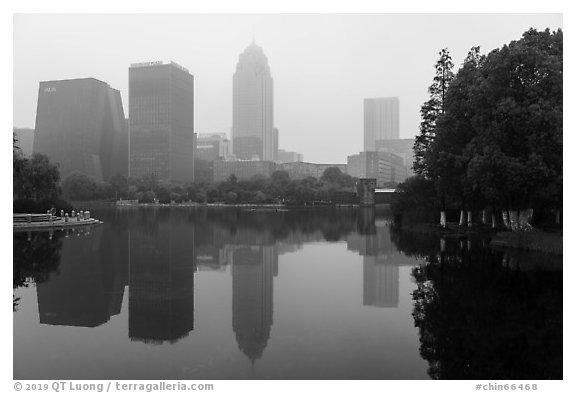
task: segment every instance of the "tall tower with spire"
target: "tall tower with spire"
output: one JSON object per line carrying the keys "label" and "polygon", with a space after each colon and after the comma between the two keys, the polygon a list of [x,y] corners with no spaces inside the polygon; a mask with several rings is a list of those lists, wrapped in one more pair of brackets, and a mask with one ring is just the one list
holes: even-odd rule
{"label": "tall tower with spire", "polygon": [[241,54],[233,78],[233,125],[232,129],[233,151],[238,159],[249,160],[275,160],[277,147],[276,139],[273,129],[273,80],[271,76],[268,60],[261,47],[253,42]]}

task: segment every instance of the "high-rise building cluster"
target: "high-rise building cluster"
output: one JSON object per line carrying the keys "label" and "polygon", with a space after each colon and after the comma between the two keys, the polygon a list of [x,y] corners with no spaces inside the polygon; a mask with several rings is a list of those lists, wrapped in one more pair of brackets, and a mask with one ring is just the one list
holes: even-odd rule
{"label": "high-rise building cluster", "polygon": [[365,98],[364,103],[364,150],[358,154],[348,156],[347,163],[348,174],[360,178],[374,178],[377,182],[377,187],[389,186],[404,181],[412,172],[414,139],[399,139],[399,97],[384,97],[382,98]]}
{"label": "high-rise building cluster", "polygon": [[59,166],[62,179],[78,171],[101,181],[118,174],[139,178],[150,174],[161,180],[183,182],[214,180],[215,162],[223,161],[227,164],[216,164],[216,170],[251,173],[253,168],[257,173],[280,162],[298,162],[304,160],[301,154],[279,149],[279,130],[273,126],[273,82],[267,58],[262,49],[253,42],[241,53],[233,78],[233,107],[231,140],[224,133],[196,134],[194,127],[194,76],[178,63],[157,61],[132,64],[129,68],[129,118],[125,119],[120,92],[102,81],[92,78],[40,82],[35,130],[14,129],[15,135],[24,154],[42,153]]}
{"label": "high-rise building cluster", "polygon": [[74,172],[80,172],[99,180],[107,180],[115,174],[137,177],[148,175],[153,175],[162,180],[181,182],[194,181],[194,160],[196,137],[194,130],[194,79],[188,70],[173,62],[167,63],[153,62],[132,64],[129,69],[129,94],[130,118],[125,118],[120,92],[101,80],[88,78],[40,82],[33,151],[47,155],[51,161],[59,166],[61,177],[65,178]]}
{"label": "high-rise building cluster", "polygon": [[139,178],[151,174],[160,180],[182,183],[196,181],[223,181],[233,174],[239,179],[247,179],[256,175],[268,176],[275,170],[286,170],[292,178],[319,177],[327,167],[334,166],[355,177],[376,179],[378,187],[401,182],[411,173],[413,139],[399,139],[399,97],[369,98],[364,99],[364,150],[358,154],[348,156],[347,164],[320,164],[304,162],[302,154],[279,148],[279,130],[274,125],[273,79],[267,57],[261,47],[252,42],[240,55],[233,77],[232,95],[233,99],[231,139],[224,133],[194,133],[194,77],[187,69],[176,63],[158,61],[132,64],[129,68],[129,119],[125,118],[120,92],[102,81],[92,78],[40,82],[35,130],[14,129],[15,135],[22,146],[23,153],[29,155],[31,151],[45,154],[58,165],[63,179],[77,170],[98,180],[107,180],[115,174]]}

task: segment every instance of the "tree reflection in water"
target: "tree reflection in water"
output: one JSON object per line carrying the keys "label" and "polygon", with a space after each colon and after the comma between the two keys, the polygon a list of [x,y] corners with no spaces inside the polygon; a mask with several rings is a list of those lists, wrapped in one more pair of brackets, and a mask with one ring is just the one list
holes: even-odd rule
{"label": "tree reflection in water", "polygon": [[[423,258],[423,262],[411,271],[418,287],[413,293],[414,307],[413,316],[420,335],[420,354],[429,364],[428,374],[435,379],[562,379],[562,272],[553,256],[495,250],[488,247],[488,239],[448,238],[441,240],[437,237],[421,235],[406,235],[395,229],[391,237],[400,250]],[[416,237],[420,246],[415,246]],[[430,247],[419,247],[427,243]]]}
{"label": "tree reflection in water", "polygon": [[[60,257],[62,246],[62,239],[65,234],[61,231],[50,232],[44,231],[26,233],[22,232],[13,234],[13,290],[19,287],[28,286],[29,282],[40,283],[48,280],[51,273],[57,271],[60,261]],[[13,311],[17,311],[20,299],[13,294]]]}

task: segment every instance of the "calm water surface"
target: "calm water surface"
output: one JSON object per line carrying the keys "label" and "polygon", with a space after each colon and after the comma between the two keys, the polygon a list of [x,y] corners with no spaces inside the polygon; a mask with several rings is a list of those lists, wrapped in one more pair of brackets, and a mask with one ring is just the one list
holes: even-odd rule
{"label": "calm water surface", "polygon": [[130,208],[92,210],[105,223],[85,231],[14,233],[14,379],[532,379],[562,379],[562,260],[549,256],[489,249],[487,239],[450,237],[441,241],[436,237],[404,233],[391,226],[386,214],[369,209],[334,210],[252,211],[236,209]]}

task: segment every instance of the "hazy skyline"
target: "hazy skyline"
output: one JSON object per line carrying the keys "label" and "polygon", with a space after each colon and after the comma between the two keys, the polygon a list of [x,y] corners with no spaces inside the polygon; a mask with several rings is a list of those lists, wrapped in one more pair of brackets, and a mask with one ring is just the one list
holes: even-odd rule
{"label": "hazy skyline", "polygon": [[398,96],[400,104],[400,138],[410,138],[418,133],[420,105],[428,98],[427,89],[432,80],[439,50],[446,47],[450,50],[456,70],[461,64],[470,48],[479,45],[483,54],[516,40],[530,27],[555,30],[562,27],[562,14],[15,14],[14,19],[14,71],[13,78],[14,126],[34,128],[39,81],[92,77],[102,80],[121,92],[125,112],[128,117],[128,68],[131,63],[160,60],[176,62],[189,69],[195,79],[195,133],[224,132],[231,138],[232,118],[232,78],[239,56],[254,38],[267,56],[274,84],[274,125],[280,132],[279,148],[304,154],[305,161],[324,163],[345,163],[347,155],[358,153],[363,148],[363,99]]}

